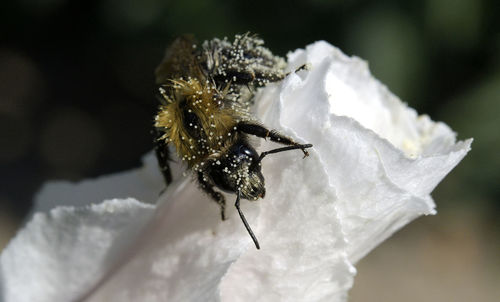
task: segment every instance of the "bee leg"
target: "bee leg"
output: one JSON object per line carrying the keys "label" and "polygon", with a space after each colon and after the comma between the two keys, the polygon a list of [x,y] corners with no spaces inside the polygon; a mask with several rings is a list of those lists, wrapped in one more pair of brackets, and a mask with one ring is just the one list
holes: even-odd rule
{"label": "bee leg", "polygon": [[225,208],[226,204],[225,202],[225,198],[221,193],[214,190],[214,186],[207,182],[203,173],[202,172],[198,172],[198,180],[200,184],[202,190],[206,192],[220,207],[221,218],[224,222],[225,218]]}
{"label": "bee leg", "polygon": [[[269,130],[259,124],[246,122],[240,122],[237,126],[237,130],[244,133],[254,135],[265,139],[269,137],[271,141],[285,145],[291,146],[295,147],[282,150],[283,151],[291,150],[296,149],[301,149],[304,154],[304,157],[308,156],[309,154],[306,149],[313,146],[310,144],[300,144],[296,143],[293,139],[282,134],[275,130]],[[281,152],[280,150],[276,152]],[[275,151],[271,153],[276,153]]]}
{"label": "bee leg", "polygon": [[262,152],[259,158],[259,162],[266,156],[270,154],[278,153],[280,152],[298,149],[301,149],[310,148],[314,145],[310,144],[301,144],[303,145],[298,145],[290,146],[274,149],[267,151]]}
{"label": "bee leg", "polygon": [[257,249],[260,249],[260,246],[258,241],[252,230],[247,221],[240,207],[240,190],[238,190],[237,193],[237,198],[235,204],[235,206],[244,225],[247,231],[251,237]]}
{"label": "bee leg", "polygon": [[156,155],[160,168],[165,180],[167,187],[172,181],[172,175],[170,167],[168,162],[170,161],[170,154],[167,143],[162,139],[160,139],[161,135],[162,135],[155,127],[152,132],[154,136],[154,147]]}
{"label": "bee leg", "polygon": [[309,63],[305,63],[307,64],[304,64],[295,69],[295,71],[286,73],[285,76],[286,77],[287,77],[292,73],[296,73],[302,70],[309,70],[311,68]]}
{"label": "bee leg", "polygon": [[305,63],[307,64],[304,64],[295,69],[294,73],[295,72],[296,73],[302,70],[309,70],[311,67],[309,63]]}

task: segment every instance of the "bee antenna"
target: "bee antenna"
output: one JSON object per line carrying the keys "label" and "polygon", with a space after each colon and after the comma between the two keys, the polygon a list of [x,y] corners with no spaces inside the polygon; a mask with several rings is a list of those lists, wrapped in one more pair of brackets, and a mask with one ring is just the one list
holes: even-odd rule
{"label": "bee antenna", "polygon": [[243,223],[245,227],[252,239],[257,249],[260,249],[260,246],[257,239],[247,221],[240,207],[240,191],[238,188],[237,193],[237,198],[235,204],[235,206]]}

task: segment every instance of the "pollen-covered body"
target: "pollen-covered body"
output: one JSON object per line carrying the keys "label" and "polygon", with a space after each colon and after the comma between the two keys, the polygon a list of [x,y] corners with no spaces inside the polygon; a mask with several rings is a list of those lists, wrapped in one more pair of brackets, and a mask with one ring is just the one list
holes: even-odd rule
{"label": "pollen-covered body", "polygon": [[177,152],[178,157],[187,163],[189,168],[193,168],[208,158],[225,152],[234,142],[238,137],[236,130],[237,121],[243,116],[247,116],[246,109],[225,104],[222,96],[214,85],[207,80],[203,81],[193,78],[186,80],[172,80],[171,85],[175,93],[167,99],[167,103],[161,106],[155,120],[155,127],[162,130],[164,134],[159,138],[174,145]]}
{"label": "pollen-covered body", "polygon": [[[170,158],[168,144],[173,145],[178,156],[194,174],[201,188],[216,202],[220,205],[222,219],[225,220],[225,198],[217,189],[237,195],[235,205],[243,222],[258,249],[258,242],[239,207],[240,199],[256,200],[265,196],[264,176],[261,171],[261,161],[266,155],[290,150],[299,149],[307,156],[306,149],[313,146],[309,144],[300,144],[274,130],[268,130],[251,116],[250,109],[253,103],[255,90],[269,83],[278,81],[286,77],[284,60],[263,47],[263,41],[255,36],[245,35],[237,35],[232,43],[226,40],[215,39],[204,42],[199,50],[192,37],[184,36],[177,39],[167,51],[165,57],[156,70],[156,81],[159,86],[160,106],[154,122],[155,148],[158,160],[167,184],[172,181],[169,165]],[[249,141],[250,135],[268,139],[287,146],[258,154]]]}

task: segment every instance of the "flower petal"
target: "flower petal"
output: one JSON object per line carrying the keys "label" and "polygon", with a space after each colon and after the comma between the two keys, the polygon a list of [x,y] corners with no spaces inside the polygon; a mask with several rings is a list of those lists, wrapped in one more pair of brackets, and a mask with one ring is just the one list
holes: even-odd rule
{"label": "flower petal", "polygon": [[302,50],[298,50],[288,56],[291,69],[309,63],[309,70],[293,74],[279,87],[269,87],[262,91],[256,112],[263,115],[263,122],[292,132],[303,141],[313,144],[327,172],[330,186],[336,190],[338,199],[335,203],[346,241],[350,244],[347,251],[351,261],[355,262],[405,224],[422,214],[435,214],[434,203],[429,194],[444,177],[469,151],[472,140],[455,143],[455,134],[445,124],[432,122],[427,116],[418,117],[413,109],[409,108],[370,75],[366,63],[357,58],[350,58],[326,42],[317,42]]}
{"label": "flower petal", "polygon": [[32,219],[16,236],[3,251],[0,258],[0,271],[2,283],[2,293],[4,301],[28,302],[35,301],[70,301],[93,285],[97,279],[104,275],[114,261],[113,255],[119,250],[128,246],[130,236],[135,237],[154,212],[154,206],[141,203],[133,199],[109,200],[97,205],[90,205],[82,208],[68,207],[58,207],[47,213],[36,213]]}

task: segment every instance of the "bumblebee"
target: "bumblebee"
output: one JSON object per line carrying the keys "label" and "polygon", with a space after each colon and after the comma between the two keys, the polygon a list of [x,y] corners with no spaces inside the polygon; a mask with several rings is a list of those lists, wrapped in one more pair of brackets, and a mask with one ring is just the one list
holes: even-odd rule
{"label": "bumblebee", "polygon": [[[285,71],[286,64],[283,58],[273,55],[271,51],[263,46],[263,40],[253,35],[236,35],[232,43],[227,39],[213,39],[198,45],[192,36],[182,36],[176,39],[167,50],[164,58],[155,71],[159,99],[161,104],[154,120],[155,149],[159,163],[167,185],[173,180],[169,166],[170,156],[168,146],[173,144],[179,158],[187,164],[187,169],[192,171],[200,186],[220,207],[221,219],[225,220],[226,201],[220,191],[236,194],[235,206],[242,220],[257,249],[261,248],[240,207],[240,199],[255,200],[265,197],[265,186],[264,177],[261,171],[261,162],[264,157],[270,154],[297,149],[301,150],[306,158],[311,144],[300,144],[275,130],[269,130],[258,122],[250,113],[256,89],[272,82],[280,81],[288,75]],[[259,155],[250,142],[250,136],[260,137],[287,146],[263,152]]]}

